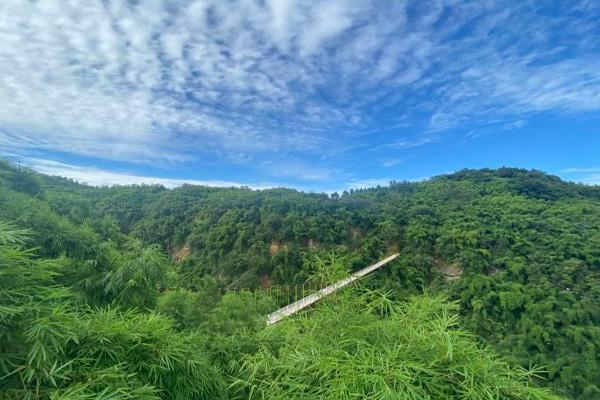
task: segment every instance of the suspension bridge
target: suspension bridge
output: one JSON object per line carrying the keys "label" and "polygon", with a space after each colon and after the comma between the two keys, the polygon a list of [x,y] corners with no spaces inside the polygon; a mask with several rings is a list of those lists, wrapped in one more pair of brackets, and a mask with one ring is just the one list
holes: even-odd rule
{"label": "suspension bridge", "polygon": [[342,288],[364,276],[376,270],[385,265],[399,256],[399,252],[392,255],[374,264],[356,272],[345,278],[316,292],[311,294],[296,301],[271,313],[267,317],[267,324],[270,325],[274,324],[287,317],[294,314],[303,309],[313,304],[322,298]]}

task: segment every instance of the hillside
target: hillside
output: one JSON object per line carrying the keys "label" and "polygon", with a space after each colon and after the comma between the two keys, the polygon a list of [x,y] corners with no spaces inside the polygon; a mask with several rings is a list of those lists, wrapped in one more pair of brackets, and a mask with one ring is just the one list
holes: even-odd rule
{"label": "hillside", "polygon": [[[334,251],[353,270],[398,250],[401,257],[363,283],[372,289],[381,289],[399,317],[360,316],[361,305],[345,299],[342,309],[364,324],[364,333],[403,326],[411,312],[418,314],[424,328],[414,327],[414,335],[401,338],[418,349],[418,334],[435,330],[426,327],[453,310],[442,298],[457,302],[460,325],[493,349],[482,350],[462,333],[453,339],[465,358],[487,365],[487,373],[515,378],[502,362],[482,361],[495,350],[513,366],[545,365],[546,372],[538,372],[537,384],[550,386],[558,395],[581,399],[600,399],[600,187],[569,183],[537,171],[506,168],[494,170],[466,170],[420,182],[393,182],[388,186],[329,195],[304,193],[288,189],[260,190],[185,186],[170,190],[157,186],[93,188],[61,178],[44,176],[3,162],[0,166],[0,222],[13,224],[11,230],[28,229],[21,248],[36,248],[34,260],[61,258],[56,283],[69,289],[74,302],[101,307],[117,302],[122,307],[141,310],[156,309],[172,317],[174,325],[163,332],[203,327],[234,332],[237,324],[250,323],[267,308],[266,304],[246,313],[243,299],[219,295],[220,288],[258,289],[304,282],[312,273],[305,257],[310,253]],[[226,360],[211,355],[197,363],[210,363],[225,376],[236,370],[235,355],[250,355],[235,384],[243,392],[254,386],[265,398],[290,398],[293,385],[307,385],[311,377],[289,376],[291,370],[297,368],[290,354],[303,350],[290,344],[295,330],[313,332],[302,339],[309,348],[323,342],[322,321],[329,317],[327,304],[311,319],[293,321],[273,331],[277,342],[257,353],[256,343],[237,343],[238,335],[225,338],[221,349],[205,350],[209,354],[227,353]],[[422,385],[432,392],[455,396],[463,389]],[[342,356],[331,342],[320,350],[330,358]],[[123,328],[129,318],[125,315],[104,315]],[[502,398],[527,398],[526,388],[524,392],[498,392]],[[284,376],[289,380],[279,386],[267,384],[273,376]],[[220,312],[230,316],[229,326],[216,326]],[[324,364],[314,364],[320,375],[331,373]],[[429,373],[431,377],[444,369],[444,359]],[[369,346],[376,354],[378,345],[389,349],[395,342]],[[8,364],[0,362],[0,373],[11,373]],[[397,363],[399,354],[388,354],[385,359]],[[432,344],[443,338],[443,332],[431,336]],[[40,278],[32,284],[44,286],[49,281]],[[378,327],[387,318],[390,326]],[[134,318],[153,318],[142,313]],[[420,297],[424,291],[435,295]],[[142,384],[137,390],[150,390]]]}

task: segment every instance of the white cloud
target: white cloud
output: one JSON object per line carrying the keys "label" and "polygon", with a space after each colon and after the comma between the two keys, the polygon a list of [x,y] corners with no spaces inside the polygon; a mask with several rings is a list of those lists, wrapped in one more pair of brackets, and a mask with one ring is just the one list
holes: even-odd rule
{"label": "white cloud", "polygon": [[[274,113],[274,118],[295,108],[298,102],[289,87],[290,81],[307,80],[307,67],[298,66],[290,73],[290,65],[279,58],[265,56],[271,50],[268,44],[260,44],[266,37],[257,27],[243,31],[238,28],[245,23],[261,24],[259,3],[246,2],[234,13],[219,2],[203,7],[180,4],[173,13],[158,2],[141,2],[138,6],[119,1],[107,3],[50,1],[35,3],[8,1],[0,5],[0,39],[0,127],[3,131],[2,144],[28,148],[33,146],[53,150],[65,150],[82,155],[129,161],[186,160],[200,152],[277,151],[291,146],[300,151],[312,149],[323,141],[307,129],[297,129],[314,117],[300,115],[286,125],[258,114]],[[316,46],[329,35],[315,31],[310,42]],[[210,10],[222,18],[213,27],[206,22]],[[317,107],[307,102],[303,107],[320,113]],[[249,21],[245,21],[244,10],[249,12]]]}
{"label": "white cloud", "polygon": [[578,168],[574,167],[576,168],[569,168],[561,170],[562,173],[600,173],[600,167],[584,168]]}
{"label": "white cloud", "polygon": [[600,172],[597,173],[588,175],[584,177],[579,181],[586,184],[595,185],[600,185]]}
{"label": "white cloud", "polygon": [[393,142],[388,144],[387,146],[395,149],[403,149],[417,147],[432,143],[439,141],[439,139],[435,137],[429,136],[422,136],[420,137],[403,139],[399,139]]}
{"label": "white cloud", "polygon": [[389,168],[400,164],[404,162],[406,160],[403,158],[390,158],[388,159],[384,159],[380,160],[381,162],[381,166],[387,168]]}
{"label": "white cloud", "polygon": [[571,168],[564,169],[560,171],[560,172],[566,179],[586,184],[595,185],[600,185],[600,167],[587,167],[583,168],[579,167],[573,167]]}
{"label": "white cloud", "polygon": [[[146,176],[128,172],[107,170],[100,168],[75,165],[56,161],[31,157],[24,158],[15,154],[5,154],[9,159],[18,160],[20,164],[25,165],[42,174],[68,178],[80,183],[92,186],[139,185],[143,184],[152,185],[161,185],[169,189],[187,184],[214,187],[248,187],[254,190],[261,190],[282,187],[290,187],[290,185],[273,182],[249,183],[221,180],[177,179],[153,176]],[[352,180],[338,192],[345,190],[381,186],[387,186],[392,179],[387,177],[382,179]],[[285,173],[277,176],[288,177],[292,176],[298,178],[315,181],[329,180],[330,177],[313,176],[303,177],[293,174],[294,170],[290,170],[290,174]],[[313,187],[301,185],[291,185],[295,189],[306,192],[317,192],[332,193],[337,190],[317,190]],[[302,168],[301,164],[295,167]]]}
{"label": "white cloud", "polygon": [[316,164],[311,164],[295,159],[288,159],[282,160],[271,160],[262,162],[260,166],[262,170],[272,176],[279,177],[288,177],[308,181],[322,181],[320,182],[334,181],[346,178],[348,174],[336,168],[323,166]]}
{"label": "white cloud", "polygon": [[353,24],[353,15],[356,11],[358,3],[353,4],[348,1],[324,1],[311,5],[309,13],[309,29],[305,30],[304,34],[300,36],[300,55],[306,57],[321,49],[326,42],[338,35]]}
{"label": "white cloud", "polygon": [[[36,2],[5,0],[0,5],[0,145],[4,150],[26,155],[32,148],[64,151],[83,156],[131,162],[152,163],[184,162],[208,154],[233,162],[257,165],[273,155],[301,159],[331,154],[335,148],[349,149],[370,143],[372,131],[400,125],[440,133],[453,127],[498,124],[502,126],[540,112],[580,113],[600,111],[600,42],[596,31],[600,10],[597,2],[561,3],[557,12],[548,12],[540,2],[471,2],[456,0],[430,2],[280,1],[240,0],[234,3],[215,0],[185,2],[131,1],[119,0],[102,2],[49,0]],[[400,128],[390,146],[405,149],[435,142],[431,135],[407,137]],[[317,178],[316,174],[305,173],[308,180]]]}
{"label": "white cloud", "polygon": [[256,189],[264,189],[278,186],[265,184],[248,185],[237,182],[214,180],[176,179],[159,177],[143,176],[122,172],[118,172],[110,171],[98,168],[78,166],[54,161],[34,158],[23,159],[23,161],[26,165],[39,172],[47,175],[64,177],[72,179],[78,182],[93,186],[111,186],[118,185],[151,184],[162,185],[168,188],[172,188],[187,184],[217,187],[237,187],[246,186]]}

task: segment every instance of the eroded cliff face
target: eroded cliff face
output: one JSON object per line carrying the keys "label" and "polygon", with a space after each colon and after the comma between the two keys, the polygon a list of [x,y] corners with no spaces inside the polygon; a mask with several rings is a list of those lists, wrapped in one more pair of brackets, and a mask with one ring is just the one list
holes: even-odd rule
{"label": "eroded cliff face", "polygon": [[172,256],[173,261],[178,262],[182,261],[186,258],[188,257],[191,252],[191,248],[189,244],[185,244],[185,245],[175,252]]}
{"label": "eroded cliff face", "polygon": [[437,260],[435,267],[437,271],[441,273],[444,278],[447,282],[456,280],[460,278],[463,273],[463,268],[459,264],[455,263],[451,264],[447,264],[440,260]]}
{"label": "eroded cliff face", "polygon": [[270,256],[274,256],[280,252],[280,251],[288,249],[288,245],[279,241],[275,240],[273,240],[270,245],[269,248],[269,252]]}

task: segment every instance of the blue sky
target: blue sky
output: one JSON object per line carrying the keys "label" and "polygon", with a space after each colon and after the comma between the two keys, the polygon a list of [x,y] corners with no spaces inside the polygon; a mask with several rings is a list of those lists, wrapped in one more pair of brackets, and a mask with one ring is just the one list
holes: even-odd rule
{"label": "blue sky", "polygon": [[600,185],[600,18],[600,3],[596,1],[303,1],[285,0],[203,1],[45,1],[3,0],[0,5],[0,153],[46,173],[66,176],[92,184],[162,183],[170,187],[186,182],[214,185],[246,185],[257,188],[287,186],[304,190],[329,191],[383,184],[392,179],[420,179],[465,168],[510,166],[540,169],[574,181]]}

